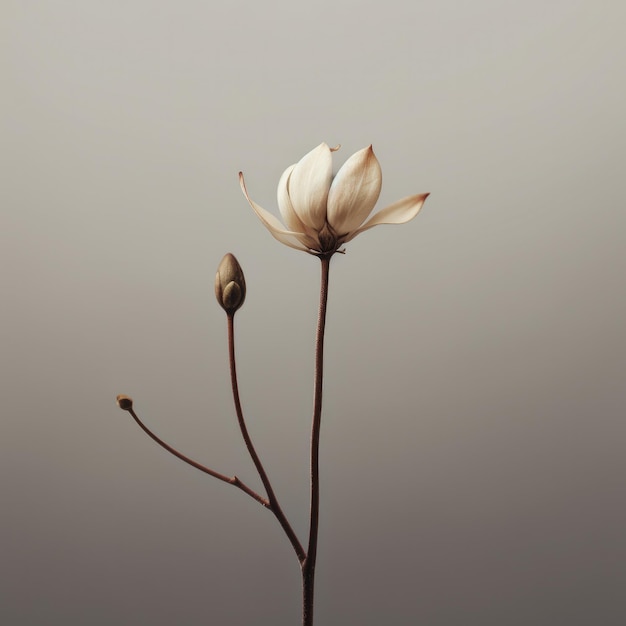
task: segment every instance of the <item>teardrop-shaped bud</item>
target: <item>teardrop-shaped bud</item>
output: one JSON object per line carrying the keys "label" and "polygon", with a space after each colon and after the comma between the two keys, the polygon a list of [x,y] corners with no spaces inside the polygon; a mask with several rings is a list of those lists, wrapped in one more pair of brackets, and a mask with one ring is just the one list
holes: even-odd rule
{"label": "teardrop-shaped bud", "polygon": [[227,253],[223,258],[218,267],[215,280],[215,294],[218,302],[226,312],[230,315],[234,314],[244,303],[246,292],[246,287],[244,275],[240,265],[234,255]]}

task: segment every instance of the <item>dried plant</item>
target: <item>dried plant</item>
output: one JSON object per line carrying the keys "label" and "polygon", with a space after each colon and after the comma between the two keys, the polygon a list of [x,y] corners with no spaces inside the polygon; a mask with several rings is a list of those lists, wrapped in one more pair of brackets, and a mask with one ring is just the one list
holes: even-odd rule
{"label": "dried plant", "polygon": [[215,292],[218,303],[226,311],[231,382],[236,415],[245,444],[257,470],[265,490],[265,496],[256,492],[235,476],[224,475],[187,457],[156,436],[140,419],[129,396],[119,394],[117,401],[120,408],[128,412],[142,429],[155,441],[170,453],[203,472],[238,488],[272,512],[292,545],[301,569],[303,598],[302,626],[313,626],[314,587],[317,550],[320,494],[319,475],[319,450],[323,387],[324,341],[328,293],[330,261],[335,252],[344,253],[342,246],[362,232],[380,224],[402,224],[415,218],[429,194],[420,194],[407,197],[369,216],[378,200],[382,183],[381,168],[371,146],[357,152],[349,158],[333,179],[332,172],[332,153],[338,149],[323,143],[285,170],[278,184],[278,205],[284,223],[251,199],[246,189],[243,174],[239,175],[243,193],[259,218],[274,237],[283,244],[318,257],[321,263],[321,283],[315,349],[314,392],[310,455],[310,499],[308,540],[305,547],[299,540],[282,510],[270,481],[248,432],[240,401],[235,358],[234,315],[245,301],[246,285],[243,272],[236,258],[230,253],[225,255],[219,265],[215,280]]}

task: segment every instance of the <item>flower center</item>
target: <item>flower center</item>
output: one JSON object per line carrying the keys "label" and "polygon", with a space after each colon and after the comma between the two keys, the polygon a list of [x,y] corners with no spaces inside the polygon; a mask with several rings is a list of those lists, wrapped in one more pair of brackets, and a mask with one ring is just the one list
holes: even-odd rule
{"label": "flower center", "polygon": [[334,252],[338,249],[339,245],[338,239],[334,231],[327,221],[326,221],[324,225],[318,234],[318,239],[320,243],[321,249],[320,251],[324,253]]}

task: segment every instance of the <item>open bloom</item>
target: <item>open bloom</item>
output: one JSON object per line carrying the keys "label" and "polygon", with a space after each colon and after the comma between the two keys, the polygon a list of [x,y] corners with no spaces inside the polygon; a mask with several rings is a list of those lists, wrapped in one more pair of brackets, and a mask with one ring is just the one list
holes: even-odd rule
{"label": "open bloom", "polygon": [[332,175],[332,154],[337,148],[330,148],[326,143],[322,143],[285,171],[279,180],[277,195],[278,205],[284,224],[275,216],[261,207],[248,196],[242,172],[239,176],[242,190],[251,206],[264,225],[277,240],[293,248],[315,254],[330,255],[362,232],[380,224],[401,224],[409,221],[415,217],[429,194],[420,194],[407,197],[379,211],[367,220],[379,197],[382,184],[382,175],[380,166],[371,145],[353,154],[340,169],[334,179]]}

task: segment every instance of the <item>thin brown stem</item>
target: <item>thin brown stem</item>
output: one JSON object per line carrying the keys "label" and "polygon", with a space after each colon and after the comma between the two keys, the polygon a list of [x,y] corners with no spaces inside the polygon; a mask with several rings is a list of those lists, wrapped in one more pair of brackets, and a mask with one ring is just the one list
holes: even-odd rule
{"label": "thin brown stem", "polygon": [[269,504],[268,508],[273,512],[288,538],[300,563],[304,562],[306,555],[303,548],[280,506],[269,479],[249,435],[243,414],[239,395],[235,355],[234,330],[234,313],[227,314],[228,324],[228,339],[231,382],[236,413],[243,439],[267,493]]}
{"label": "thin brown stem", "polygon": [[144,432],[163,448],[186,463],[207,474],[222,481],[237,487],[254,499],[267,508],[271,508],[270,502],[244,484],[237,476],[229,477],[213,470],[193,460],[180,452],[165,442],[152,432],[139,418],[132,407],[128,411]]}
{"label": "thin brown stem", "polygon": [[311,484],[309,539],[306,559],[302,564],[303,598],[303,626],[313,626],[314,585],[319,523],[319,446],[322,408],[324,339],[327,304],[330,260],[332,255],[320,256],[321,264],[321,275],[320,296],[315,349],[314,398],[311,439],[311,456],[310,460]]}

